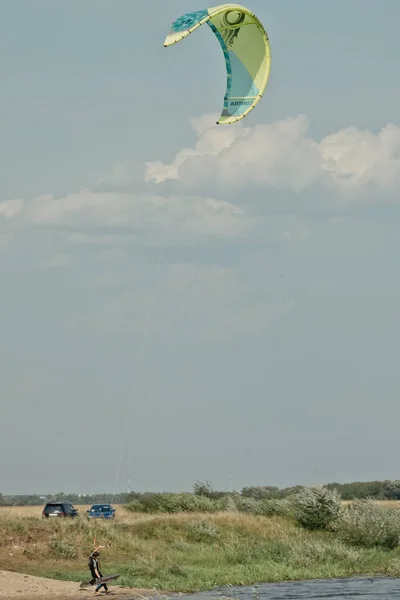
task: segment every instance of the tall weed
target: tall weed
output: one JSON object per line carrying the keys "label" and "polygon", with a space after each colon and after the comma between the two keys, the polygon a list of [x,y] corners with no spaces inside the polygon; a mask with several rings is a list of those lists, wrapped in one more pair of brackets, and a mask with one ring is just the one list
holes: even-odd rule
{"label": "tall weed", "polygon": [[361,546],[366,548],[379,547],[387,549],[394,549],[398,547],[400,542],[400,512],[396,510],[392,510],[384,508],[371,499],[353,501],[342,513],[340,518],[335,526],[335,530],[340,538],[347,543],[357,546]]}

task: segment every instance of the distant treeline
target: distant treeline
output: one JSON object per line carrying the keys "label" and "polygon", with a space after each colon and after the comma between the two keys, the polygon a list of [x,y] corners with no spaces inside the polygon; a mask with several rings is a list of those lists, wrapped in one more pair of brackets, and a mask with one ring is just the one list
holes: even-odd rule
{"label": "distant treeline", "polygon": [[[86,495],[61,493],[44,495],[4,495],[0,493],[0,506],[40,506],[50,501],[68,501],[76,505],[88,505],[96,503],[112,503],[118,505],[126,504],[143,500],[148,503],[152,496],[158,496],[158,494],[147,492],[143,493],[135,492],[116,494],[100,494]],[[400,500],[400,480],[385,480],[387,481],[355,482],[342,484],[336,482],[325,484],[326,488],[337,491],[343,500],[348,500],[372,498],[379,500]],[[298,492],[304,487],[300,485],[286,488],[280,488],[272,486],[256,486],[243,488],[239,493],[242,497],[256,500],[273,499],[282,499]],[[194,484],[193,494],[217,500],[233,494],[229,492],[215,490],[210,482],[198,482]]]}
{"label": "distant treeline", "polygon": [[0,493],[0,506],[42,506],[48,502],[57,501],[65,501],[70,502],[75,505],[90,505],[96,503],[108,503],[112,502],[117,505],[124,504],[129,500],[130,495],[126,493],[122,494],[97,494],[92,495],[68,494],[63,493],[42,495],[4,495]]}
{"label": "distant treeline", "polygon": [[[400,480],[384,480],[386,481],[355,482],[340,484],[342,483],[334,482],[323,485],[330,490],[337,490],[342,500],[348,500],[372,498],[378,500],[400,500]],[[276,487],[266,486],[261,486],[257,487],[251,487],[243,488],[240,495],[255,499],[279,499],[287,497],[299,491],[304,486],[297,486],[281,489]]]}

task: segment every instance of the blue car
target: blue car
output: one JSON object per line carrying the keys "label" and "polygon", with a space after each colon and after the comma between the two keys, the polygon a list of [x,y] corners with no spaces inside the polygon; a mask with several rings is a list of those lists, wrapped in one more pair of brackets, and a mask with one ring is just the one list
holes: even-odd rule
{"label": "blue car", "polygon": [[109,504],[94,504],[87,512],[89,519],[98,518],[111,519],[115,518],[115,509]]}

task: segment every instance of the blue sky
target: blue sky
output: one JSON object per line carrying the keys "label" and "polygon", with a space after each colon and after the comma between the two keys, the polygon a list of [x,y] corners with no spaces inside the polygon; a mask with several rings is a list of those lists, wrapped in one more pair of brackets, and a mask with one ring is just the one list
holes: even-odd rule
{"label": "blue sky", "polygon": [[[207,27],[168,50],[162,45],[172,21],[183,13],[204,7],[193,1],[59,0],[4,0],[0,25],[0,276],[2,412],[0,422],[0,461],[3,493],[127,490],[128,477],[136,490],[190,489],[196,480],[209,479],[219,488],[250,485],[287,485],[398,477],[396,454],[397,423],[400,415],[397,359],[400,287],[397,264],[399,253],[400,114],[399,51],[397,37],[400,5],[393,0],[344,2],[254,0],[249,6],[261,18],[271,40],[272,70],[265,98],[242,124],[223,129],[214,125],[225,93],[225,68],[222,53]],[[93,460],[101,461],[101,479],[93,474]]]}

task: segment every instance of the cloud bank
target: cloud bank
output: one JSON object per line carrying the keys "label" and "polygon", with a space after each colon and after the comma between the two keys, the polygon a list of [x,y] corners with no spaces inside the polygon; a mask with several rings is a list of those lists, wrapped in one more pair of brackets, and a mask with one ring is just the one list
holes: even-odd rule
{"label": "cloud bank", "polygon": [[194,147],[180,150],[171,164],[165,164],[159,161],[147,163],[146,181],[157,185],[169,181],[175,181],[193,189],[201,188],[210,179],[217,185],[230,189],[247,188],[251,186],[266,187],[298,193],[317,187],[343,194],[357,194],[369,187],[385,192],[393,192],[400,181],[400,128],[392,124],[387,124],[377,133],[352,126],[328,135],[317,142],[308,135],[308,121],[305,116],[291,117],[274,123],[249,127],[221,128],[213,125],[214,118],[214,114],[191,122],[197,138]]}
{"label": "cloud bank", "polygon": [[[249,236],[254,228],[267,227],[266,212],[273,213],[274,192],[289,195],[289,204],[300,195],[309,203],[315,190],[324,194],[318,197],[318,205],[328,204],[332,195],[342,203],[354,199],[365,201],[396,197],[400,178],[400,128],[389,123],[376,133],[351,127],[330,134],[318,141],[308,135],[308,120],[303,116],[291,117],[269,124],[252,126],[219,127],[215,125],[215,115],[205,115],[192,120],[191,124],[197,139],[193,147],[180,150],[170,164],[157,161],[131,167],[127,164],[114,165],[108,191],[83,189],[58,198],[50,193],[27,199],[12,198],[0,203],[0,235],[4,246],[12,237],[13,230],[30,227],[68,229],[68,240],[75,243],[93,241],[113,242],[115,235],[143,240],[145,236],[171,238],[175,244],[211,236],[223,239],[233,239]],[[263,213],[254,209],[252,203],[263,190],[269,190],[268,205],[263,197]],[[301,203],[289,207],[295,215],[301,208]],[[284,227],[281,237],[290,238],[292,233]]]}
{"label": "cloud bank", "polygon": [[115,232],[129,230],[132,234],[167,234],[190,236],[216,235],[222,237],[233,237],[243,234],[251,223],[244,210],[229,202],[207,196],[186,195],[182,196],[170,196],[148,193],[139,194],[114,192],[93,192],[89,190],[85,190],[57,198],[50,194],[43,195],[26,201],[14,199],[0,203],[0,226],[4,229],[14,226],[23,227],[31,226],[42,227],[64,227],[90,230],[102,228],[103,236],[106,230]]}
{"label": "cloud bank", "polygon": [[178,151],[170,164],[157,161],[141,165],[118,164],[111,167],[109,181],[106,176],[96,189],[84,189],[59,197],[49,193],[27,199],[11,198],[0,203],[0,250],[36,235],[43,247],[45,243],[44,231],[54,231],[51,256],[41,258],[41,265],[50,268],[64,268],[71,264],[69,253],[84,245],[89,253],[91,248],[101,246],[117,250],[129,244],[186,246],[201,243],[207,248],[213,241],[226,243],[240,240],[257,244],[309,243],[309,224],[302,216],[315,216],[322,210],[346,214],[345,210],[361,210],[371,202],[397,199],[400,180],[400,128],[390,123],[377,132],[350,127],[316,140],[309,135],[308,120],[303,116],[291,117],[269,124],[246,127],[242,124],[232,127],[215,126],[215,115],[204,115],[192,120],[191,124],[196,138],[194,146]]}

